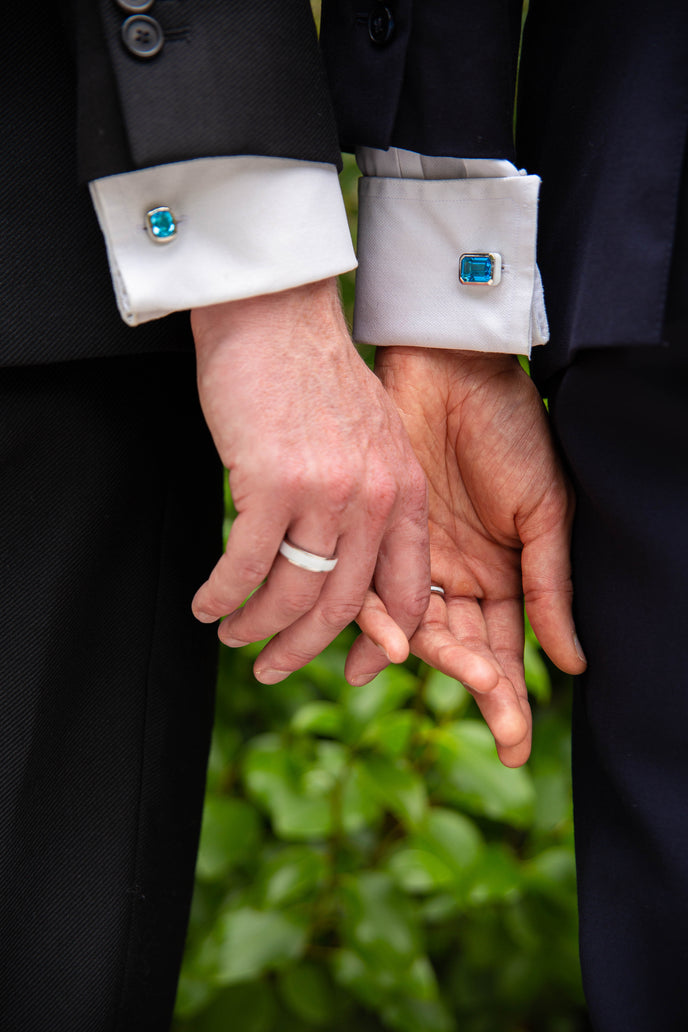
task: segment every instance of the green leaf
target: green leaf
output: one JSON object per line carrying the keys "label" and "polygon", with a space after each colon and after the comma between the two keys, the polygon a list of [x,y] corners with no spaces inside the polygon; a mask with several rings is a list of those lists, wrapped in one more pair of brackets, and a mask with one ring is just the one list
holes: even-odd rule
{"label": "green leaf", "polygon": [[490,845],[485,848],[478,865],[473,869],[472,883],[469,889],[469,900],[474,905],[483,905],[493,902],[512,902],[516,900],[521,890],[522,882],[521,871],[513,855],[503,845]]}
{"label": "green leaf", "polygon": [[374,1011],[378,1008],[380,1003],[381,991],[388,991],[396,984],[396,980],[387,973],[370,966],[354,949],[340,949],[333,952],[330,957],[331,969],[334,977],[339,984],[354,994],[360,1000]]}
{"label": "green leaf", "polygon": [[221,783],[229,765],[234,761],[242,745],[241,735],[238,728],[220,724],[216,724],[213,733],[208,763],[207,780],[206,790],[210,793],[216,793],[220,791]]}
{"label": "green leaf", "polygon": [[335,1006],[332,994],[332,987],[323,969],[313,964],[303,963],[284,970],[279,976],[278,985],[281,996],[288,1008],[303,1022],[317,1027],[331,1024],[335,1016]]}
{"label": "green leaf", "polygon": [[440,1000],[423,1000],[402,997],[393,1000],[383,1008],[383,1016],[387,1025],[396,1032],[454,1032],[456,1026],[452,1017]]}
{"label": "green leaf", "polygon": [[453,1032],[455,1027],[449,1014],[439,997],[435,974],[427,957],[421,954],[407,965],[395,969],[372,964],[354,950],[343,949],[336,952],[331,960],[333,973],[338,983],[355,995],[371,1010],[380,1014],[385,1028],[407,1032]]}
{"label": "green leaf", "polygon": [[451,715],[457,716],[463,713],[470,703],[471,696],[460,682],[436,670],[431,670],[425,682],[424,695],[426,704],[437,717],[441,718]]}
{"label": "green leaf", "polygon": [[367,778],[369,792],[380,804],[397,817],[407,826],[413,828],[421,822],[425,814],[427,806],[427,793],[424,781],[419,774],[401,759],[394,760],[389,757],[372,754],[359,760],[359,766]]}
{"label": "green leaf", "polygon": [[340,803],[341,809],[340,814],[341,826],[347,834],[352,835],[367,828],[375,827],[381,823],[383,816],[383,810],[378,799],[371,793],[368,779],[358,764],[354,764],[349,771],[344,780]]}
{"label": "green leaf", "polygon": [[443,923],[455,918],[462,908],[463,904],[458,900],[456,894],[447,892],[438,894],[430,897],[421,904],[420,912],[423,922],[429,925]]}
{"label": "green leaf", "polygon": [[437,790],[442,799],[494,819],[506,821],[518,827],[526,827],[532,824],[535,798],[532,780],[526,768],[509,769],[500,764],[492,736],[487,726],[477,721],[466,720],[448,725],[433,732],[432,739],[436,749],[437,765],[443,779]]}
{"label": "green leaf", "polygon": [[277,736],[266,735],[254,740],[247,752],[243,766],[243,775],[248,791],[270,816],[277,836],[289,840],[299,840],[325,837],[331,833],[333,825],[333,813],[330,795],[333,782],[325,769],[316,767],[295,750],[288,750]]}
{"label": "green leaf", "polygon": [[570,762],[570,719],[568,713],[563,714],[552,709],[545,712],[537,711],[533,731],[533,751],[529,767],[533,777],[536,793],[535,827],[546,833],[555,830],[558,835],[565,835],[570,839],[572,832],[572,812]]}
{"label": "green leaf", "polygon": [[483,847],[482,837],[475,823],[463,815],[451,810],[439,807],[432,807],[428,812],[424,823],[414,837],[413,841],[424,848],[431,851],[457,874],[462,874],[474,865]]}
{"label": "green leaf", "polygon": [[561,768],[553,769],[547,769],[544,764],[538,769],[533,769],[533,781],[536,794],[534,825],[537,829],[547,832],[571,826],[572,816],[571,788],[568,773]]}
{"label": "green leaf", "polygon": [[551,682],[549,672],[543,658],[539,645],[528,637],[525,642],[524,657],[526,685],[530,693],[540,702],[546,703],[551,699]]}
{"label": "green leaf", "polygon": [[417,679],[402,667],[389,666],[371,682],[362,686],[347,686],[342,693],[342,702],[349,714],[353,724],[361,731],[375,718],[395,710],[417,690]]}
{"label": "green leaf", "polygon": [[421,826],[391,858],[388,866],[398,885],[406,891],[412,893],[425,893],[449,889],[454,893],[462,893],[468,881],[468,875],[479,857],[483,843],[479,831],[469,819],[450,810],[436,807],[429,810]]}
{"label": "green leaf", "polygon": [[206,980],[201,979],[182,973],[179,980],[175,1008],[175,1017],[182,1020],[188,1020],[206,1008],[216,993],[216,988]]}
{"label": "green leaf", "polygon": [[327,860],[319,851],[303,847],[296,846],[283,849],[264,863],[256,876],[256,888],[257,896],[262,906],[273,908],[281,907],[311,897],[325,882],[328,872]]}
{"label": "green leaf", "polygon": [[346,682],[343,675],[346,657],[346,653],[340,646],[339,642],[335,642],[309,663],[303,671],[318,689],[319,693],[335,701],[339,700],[341,693],[346,687]]}
{"label": "green leaf", "polygon": [[455,880],[455,872],[432,853],[419,848],[402,848],[392,855],[388,863],[388,868],[397,885],[408,893],[428,893],[439,890],[453,884]]}
{"label": "green leaf", "polygon": [[292,729],[298,733],[306,733],[317,734],[335,738],[340,738],[342,734],[344,711],[338,704],[326,701],[313,701],[300,708],[294,715],[291,722]]}
{"label": "green leaf", "polygon": [[369,871],[343,879],[341,888],[343,945],[351,948],[374,967],[384,968],[406,966],[417,956],[421,948],[420,932],[411,905],[395,886],[390,876],[386,873]]}
{"label": "green leaf", "polygon": [[214,932],[218,940],[216,982],[225,985],[255,979],[267,971],[283,967],[301,956],[307,944],[307,927],[305,919],[275,911],[260,911],[246,907],[222,915]]}
{"label": "green leaf", "polygon": [[556,847],[540,852],[524,869],[526,884],[533,889],[544,896],[566,904],[571,902],[575,897],[576,876],[574,856],[570,848]]}
{"label": "green leaf", "polygon": [[393,757],[398,757],[404,754],[408,748],[411,739],[419,723],[418,715],[411,710],[403,710],[381,715],[369,723],[363,732],[360,741],[361,747],[373,747],[380,752]]}
{"label": "green leaf", "polygon": [[232,867],[250,860],[257,850],[260,838],[260,818],[255,809],[245,800],[216,796],[208,796],[205,803],[197,866],[197,878],[206,881],[216,881],[222,879]]}
{"label": "green leaf", "polygon": [[315,756],[313,764],[313,768],[326,772],[330,777],[330,784],[341,778],[348,768],[351,754],[349,749],[340,743],[332,741],[317,741],[315,745]]}
{"label": "green leaf", "polygon": [[274,995],[270,985],[262,981],[232,985],[222,989],[207,1011],[192,1026],[193,1032],[225,1032],[229,1029],[237,1028],[244,1032],[272,1032],[276,1016],[276,1005]]}

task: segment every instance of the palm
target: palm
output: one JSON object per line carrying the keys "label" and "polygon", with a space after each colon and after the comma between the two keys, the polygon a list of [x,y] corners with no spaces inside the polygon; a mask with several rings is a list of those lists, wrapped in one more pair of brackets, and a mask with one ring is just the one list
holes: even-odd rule
{"label": "palm", "polygon": [[584,665],[575,650],[568,555],[568,540],[572,515],[571,495],[550,439],[545,412],[534,386],[512,357],[406,349],[379,350],[378,373],[396,403],[428,481],[432,581],[444,587],[444,599],[434,594],[420,628],[410,641],[412,650],[428,663],[469,684],[496,739],[501,759],[512,766],[527,759],[530,737],[530,718],[523,671],[523,597],[540,641],[558,666],[577,673]]}

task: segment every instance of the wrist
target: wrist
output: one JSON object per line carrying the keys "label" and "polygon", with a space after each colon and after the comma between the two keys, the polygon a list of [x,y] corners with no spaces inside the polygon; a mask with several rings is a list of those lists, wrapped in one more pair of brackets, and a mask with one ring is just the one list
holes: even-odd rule
{"label": "wrist", "polygon": [[463,382],[468,387],[473,383],[482,383],[496,376],[528,377],[522,369],[517,355],[501,353],[461,350],[454,351],[445,349],[408,346],[390,346],[376,349],[375,370],[384,381],[391,376],[411,382],[422,372],[431,372],[456,386]]}
{"label": "wrist", "polygon": [[340,339],[346,327],[338,292],[337,278],[332,277],[285,290],[193,309],[191,313],[191,322],[198,358],[203,359],[220,347],[225,353],[234,350],[246,353],[255,348],[288,358],[308,344],[316,334],[323,338],[323,347],[332,336]]}

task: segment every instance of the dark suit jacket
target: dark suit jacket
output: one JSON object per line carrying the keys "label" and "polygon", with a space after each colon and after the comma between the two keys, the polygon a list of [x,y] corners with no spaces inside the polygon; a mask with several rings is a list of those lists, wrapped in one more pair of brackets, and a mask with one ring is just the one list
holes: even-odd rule
{"label": "dark suit jacket", "polygon": [[323,41],[343,145],[400,146],[424,153],[511,158],[543,177],[539,253],[553,342],[537,352],[538,363],[549,373],[562,366],[579,347],[661,343],[688,117],[688,4],[683,0],[668,0],[652,8],[642,0],[531,0],[521,59],[517,147],[513,139],[512,125],[522,0],[386,0],[369,8],[386,8],[394,15],[394,31],[385,43],[372,42],[359,0],[324,0]]}
{"label": "dark suit jacket", "polygon": [[[521,0],[323,0],[323,45],[331,93],[343,147],[397,145],[425,153],[513,158],[543,176],[540,254],[554,344],[540,351],[546,367],[557,368],[580,346],[660,342],[685,143],[688,106],[688,3],[668,0],[649,16],[645,0],[531,0],[522,59],[518,148],[513,143],[513,115],[521,20]],[[100,235],[84,183],[90,178],[158,163],[216,154],[254,153],[337,162],[336,131],[306,0],[157,0],[151,11],[167,33],[163,51],[150,61],[133,57],[122,44],[119,31],[126,15],[113,0],[73,0],[71,6],[12,5],[6,14],[6,50],[2,68],[3,118],[0,355],[5,364],[186,346],[185,317],[173,317],[131,331],[117,317]],[[388,27],[374,42],[376,18]]]}
{"label": "dark suit jacket", "polygon": [[117,314],[102,239],[86,186],[89,179],[155,164],[214,155],[252,154],[279,155],[339,163],[341,155],[308,0],[254,0],[240,3],[227,0],[157,0],[148,13],[162,23],[166,38],[162,52],[147,61],[133,56],[122,43],[121,26],[128,15],[112,0],[75,0],[70,4],[16,4],[7,9],[4,25],[5,49],[0,67],[3,137],[0,153],[1,213],[0,258],[0,362],[8,365],[190,347],[187,315],[175,316],[131,330]]}

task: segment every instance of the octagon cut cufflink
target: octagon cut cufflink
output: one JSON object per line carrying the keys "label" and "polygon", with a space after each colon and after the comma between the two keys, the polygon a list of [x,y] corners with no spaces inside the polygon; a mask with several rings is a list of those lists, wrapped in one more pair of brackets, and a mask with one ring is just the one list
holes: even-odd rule
{"label": "octagon cut cufflink", "polygon": [[501,255],[497,253],[464,253],[459,260],[459,282],[468,285],[481,285],[490,286],[497,285],[501,279],[502,264]]}
{"label": "octagon cut cufflink", "polygon": [[145,226],[151,240],[156,243],[163,244],[168,243],[176,238],[177,230],[177,222],[175,217],[170,208],[166,206],[158,206],[146,212],[145,217]]}

